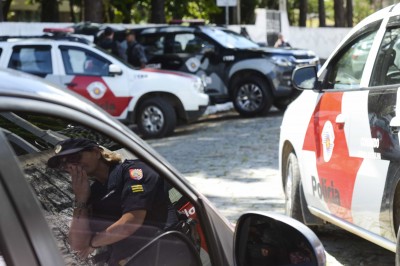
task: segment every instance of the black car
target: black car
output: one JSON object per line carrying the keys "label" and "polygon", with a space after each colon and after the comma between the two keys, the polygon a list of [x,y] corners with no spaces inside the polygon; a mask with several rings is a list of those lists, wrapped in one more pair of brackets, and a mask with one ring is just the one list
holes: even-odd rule
{"label": "black car", "polygon": [[319,65],[319,59],[312,51],[295,49],[263,47],[239,34],[222,27],[204,26],[199,25],[193,26],[167,25],[169,26],[160,26],[146,27],[135,29],[138,41],[145,47],[149,66],[164,69],[182,71],[198,75],[203,79],[206,85],[206,92],[210,97],[211,103],[223,103],[232,101],[236,110],[243,116],[265,115],[273,105],[282,110],[297,96],[297,91],[293,89],[291,82],[291,74],[295,67],[301,65]]}
{"label": "black car", "polygon": [[273,214],[247,213],[240,217],[235,227],[219,214],[213,205],[201,194],[171,165],[129,129],[110,116],[94,104],[72,92],[58,88],[40,78],[12,70],[0,70],[0,210],[0,265],[3,261],[8,265],[94,265],[91,260],[79,260],[76,253],[71,248],[67,237],[73,211],[74,196],[72,192],[70,176],[64,172],[47,167],[48,158],[60,147],[56,145],[60,140],[77,137],[85,137],[112,151],[117,151],[125,158],[140,158],[156,171],[169,184],[168,189],[170,200],[181,213],[195,225],[184,233],[179,228],[175,230],[161,231],[155,236],[149,236],[146,245],[126,260],[124,265],[144,265],[136,263],[146,257],[146,265],[162,265],[166,266],[189,265],[197,266],[202,265],[222,266],[229,265],[293,265],[301,262],[305,265],[325,265],[325,255],[323,246],[314,233],[304,225],[286,216]]}

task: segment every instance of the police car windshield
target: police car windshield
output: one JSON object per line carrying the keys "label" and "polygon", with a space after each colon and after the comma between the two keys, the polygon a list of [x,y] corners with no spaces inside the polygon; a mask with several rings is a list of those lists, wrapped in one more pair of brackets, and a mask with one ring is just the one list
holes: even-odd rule
{"label": "police car windshield", "polygon": [[229,30],[223,30],[215,28],[202,28],[205,33],[216,41],[223,46],[227,48],[259,48],[259,45],[255,43],[241,35],[235,32],[233,32]]}
{"label": "police car windshield", "polygon": [[114,58],[120,62],[118,63],[120,63],[132,69],[136,69],[131,65],[129,64],[121,58],[116,56],[99,46],[95,44],[92,45],[97,49],[100,50],[108,55],[113,57]]}

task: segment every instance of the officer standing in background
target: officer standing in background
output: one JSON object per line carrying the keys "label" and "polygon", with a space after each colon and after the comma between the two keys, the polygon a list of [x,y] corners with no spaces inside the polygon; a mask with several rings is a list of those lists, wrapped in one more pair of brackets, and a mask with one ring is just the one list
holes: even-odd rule
{"label": "officer standing in background", "polygon": [[108,27],[104,30],[104,35],[102,39],[98,42],[98,46],[99,46],[110,53],[116,56],[119,56],[118,45],[116,41],[114,39],[114,32],[112,28]]}
{"label": "officer standing in background", "polygon": [[145,53],[144,48],[141,44],[137,42],[135,33],[133,31],[129,31],[126,36],[127,44],[127,52],[126,50],[128,63],[129,63],[133,66],[139,68],[144,68],[147,62],[147,59]]}

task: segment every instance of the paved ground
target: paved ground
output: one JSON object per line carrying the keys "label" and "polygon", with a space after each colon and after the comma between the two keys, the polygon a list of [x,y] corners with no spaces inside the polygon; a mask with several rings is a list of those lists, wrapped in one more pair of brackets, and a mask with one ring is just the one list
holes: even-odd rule
{"label": "paved ground", "polygon": [[[278,171],[278,145],[280,125],[282,120],[282,113],[275,110],[268,117],[247,119],[240,118],[236,112],[230,111],[210,115],[196,123],[178,128],[173,136],[167,138],[147,141],[152,146],[186,176],[190,182],[209,198],[214,205],[233,223],[237,220],[241,213],[250,210],[268,211],[284,213],[284,198]],[[394,254],[333,226],[329,226],[317,233],[327,252],[328,266],[349,265],[394,265]]]}

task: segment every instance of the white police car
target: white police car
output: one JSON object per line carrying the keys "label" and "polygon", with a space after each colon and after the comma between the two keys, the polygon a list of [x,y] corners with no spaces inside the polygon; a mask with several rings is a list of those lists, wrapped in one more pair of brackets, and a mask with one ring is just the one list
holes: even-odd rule
{"label": "white police car", "polygon": [[295,86],[304,92],[291,104],[285,113],[281,127],[279,155],[282,180],[286,196],[286,213],[308,225],[321,224],[325,221],[334,224],[396,253],[396,238],[400,223],[400,145],[399,140],[400,118],[399,92],[400,84],[400,3],[381,10],[363,20],[348,34],[319,71],[313,67],[300,68],[295,71],[292,78]]}
{"label": "white police car", "polygon": [[145,137],[161,137],[171,134],[174,130],[177,124],[191,122],[202,116],[209,102],[209,97],[204,92],[204,88],[202,80],[194,75],[177,72],[149,69],[137,70],[98,48],[93,44],[79,38],[58,33],[59,29],[47,29],[48,32],[57,31],[56,35],[46,35],[35,38],[31,36],[23,37],[0,37],[0,66],[15,69],[40,76],[54,83],[71,90],[87,98],[103,108],[114,117],[127,123],[133,123],[138,125],[139,132]]}
{"label": "white police car", "polygon": [[92,103],[65,90],[60,89],[34,76],[8,69],[0,69],[0,212],[0,266],[3,258],[6,265],[94,265],[93,260],[100,261],[102,252],[101,248],[87,260],[80,260],[69,244],[67,237],[72,216],[74,196],[72,192],[70,177],[65,172],[47,168],[47,159],[54,154],[57,141],[75,137],[85,137],[110,150],[119,152],[126,158],[140,158],[158,173],[169,185],[169,198],[176,208],[195,222],[195,227],[190,230],[193,238],[189,238],[180,231],[171,230],[146,237],[147,245],[125,260],[124,265],[143,265],[143,259],[146,265],[180,266],[233,265],[241,266],[254,265],[325,265],[325,255],[323,246],[314,233],[304,225],[284,215],[253,213],[247,213],[240,217],[235,227],[219,214],[215,207],[186,180],[179,172],[129,129]]}

